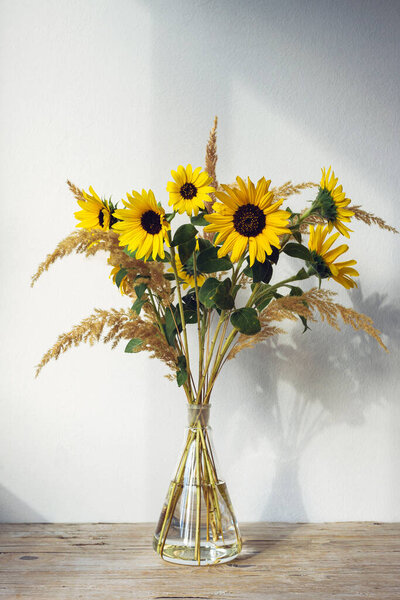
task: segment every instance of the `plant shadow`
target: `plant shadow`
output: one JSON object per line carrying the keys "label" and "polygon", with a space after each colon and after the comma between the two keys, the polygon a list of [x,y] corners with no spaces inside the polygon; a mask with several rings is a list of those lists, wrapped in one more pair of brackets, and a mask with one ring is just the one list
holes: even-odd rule
{"label": "plant shadow", "polygon": [[[300,462],[313,440],[338,424],[345,423],[354,428],[362,425],[370,408],[374,405],[386,405],[395,402],[392,385],[398,371],[398,351],[400,344],[400,304],[388,303],[385,295],[377,293],[365,297],[360,286],[349,295],[354,309],[371,317],[389,349],[389,354],[383,351],[375,340],[362,331],[345,326],[338,332],[324,323],[311,323],[312,332],[301,333],[293,328],[290,336],[277,336],[258,346],[244,352],[234,366],[221,378],[221,385],[234,367],[243,377],[243,395],[256,403],[248,411],[244,411],[239,393],[229,395],[230,412],[226,425],[230,438],[224,441],[232,448],[239,435],[243,441],[241,453],[259,453],[263,437],[268,439],[274,459],[257,466],[262,476],[266,464],[270,475],[273,468],[273,476],[256,520],[290,522],[281,534],[288,538],[301,524],[309,521],[299,476]],[[283,538],[273,535],[255,544],[248,540],[250,556],[260,552],[267,552]],[[251,438],[243,436],[243,431],[255,431]],[[239,453],[232,458],[240,461]],[[249,560],[245,552],[242,560]]]}

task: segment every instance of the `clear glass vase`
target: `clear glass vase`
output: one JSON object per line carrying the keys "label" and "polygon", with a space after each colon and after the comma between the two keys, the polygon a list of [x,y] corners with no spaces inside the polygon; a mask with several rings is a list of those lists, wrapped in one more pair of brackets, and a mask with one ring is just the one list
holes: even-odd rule
{"label": "clear glass vase", "polygon": [[236,557],[241,551],[241,538],[237,522],[225,483],[217,470],[211,436],[211,429],[208,425],[210,405],[197,405],[193,404],[188,406],[189,424],[185,431],[184,448],[174,476],[171,482],[155,533],[153,543],[154,550],[165,560],[174,563],[192,565],[208,565],[226,562]]}

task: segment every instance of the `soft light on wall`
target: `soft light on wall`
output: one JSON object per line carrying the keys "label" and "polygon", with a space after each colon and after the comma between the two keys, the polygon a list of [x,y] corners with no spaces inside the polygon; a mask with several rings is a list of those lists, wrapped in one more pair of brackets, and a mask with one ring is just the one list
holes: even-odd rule
{"label": "soft light on wall", "polygon": [[[34,378],[34,366],[60,332],[67,331],[95,308],[127,305],[108,279],[109,269],[100,255],[89,261],[74,256],[61,261],[30,290],[30,277],[45,254],[73,229],[75,202],[64,183],[67,179],[117,200],[133,188],[151,187],[165,205],[169,170],[182,163],[203,164],[206,139],[215,113],[219,116],[219,181],[230,182],[236,175],[271,178],[273,182],[319,180],[320,166],[333,164],[351,200],[396,225],[400,220],[396,174],[399,160],[398,77],[400,12],[398,2],[252,1],[184,2],[109,0],[44,1],[4,0],[0,6],[0,116],[3,135],[0,144],[0,185],[2,204],[1,268],[3,285],[0,294],[1,322],[0,521],[148,521],[157,519],[178,452],[186,416],[183,393],[164,378],[164,367],[142,355],[130,355],[102,346],[74,349]],[[400,420],[398,376],[399,322],[398,236],[356,224],[351,242],[352,255],[359,261],[360,289],[338,295],[344,303],[373,317],[392,353],[386,356],[374,342],[350,330],[340,334],[318,323],[304,336],[297,326],[267,346],[250,350],[228,366],[214,393],[212,417],[219,461],[227,480],[239,520],[398,520],[400,516]]]}

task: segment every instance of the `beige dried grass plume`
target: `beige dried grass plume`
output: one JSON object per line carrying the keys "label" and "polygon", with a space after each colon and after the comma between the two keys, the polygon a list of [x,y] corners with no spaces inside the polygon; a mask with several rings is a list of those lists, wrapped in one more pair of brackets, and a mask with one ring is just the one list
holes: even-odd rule
{"label": "beige dried grass plume", "polygon": [[373,321],[370,317],[337,303],[332,298],[337,295],[329,290],[314,288],[305,292],[300,296],[287,296],[272,300],[260,315],[261,331],[257,334],[252,336],[240,335],[235,345],[227,358],[232,359],[243,349],[250,348],[276,334],[286,333],[272,322],[280,322],[287,319],[294,321],[300,316],[310,321],[317,321],[317,314],[322,321],[326,321],[330,326],[340,331],[338,320],[339,316],[346,325],[350,325],[356,330],[362,330],[375,339],[384,350],[388,351],[380,336],[380,331],[374,327]]}
{"label": "beige dried grass plume", "polygon": [[[177,353],[175,349],[168,345],[155,325],[136,316],[130,310],[120,309],[105,310],[101,309],[95,309],[93,314],[84,319],[69,332],[61,334],[55,343],[44,355],[36,368],[36,378],[44,366],[52,359],[57,360],[59,356],[69,349],[82,343],[87,343],[91,345],[102,340],[105,344],[111,342],[114,349],[120,341],[135,338],[139,338],[144,342],[138,347],[138,351],[149,351],[151,358],[156,358],[164,362],[172,371],[176,370]],[[107,334],[103,335],[105,329],[109,329]]]}
{"label": "beige dried grass plume", "polygon": [[[217,151],[217,129],[218,119],[219,118],[215,117],[213,126],[210,132],[209,137],[206,148],[205,164],[205,168],[207,172],[212,179],[212,185],[216,191],[219,185],[217,180],[216,171],[216,166],[218,158]],[[212,206],[216,199],[215,194],[210,194],[211,198],[211,201],[205,203],[206,205],[207,212],[212,212]]]}

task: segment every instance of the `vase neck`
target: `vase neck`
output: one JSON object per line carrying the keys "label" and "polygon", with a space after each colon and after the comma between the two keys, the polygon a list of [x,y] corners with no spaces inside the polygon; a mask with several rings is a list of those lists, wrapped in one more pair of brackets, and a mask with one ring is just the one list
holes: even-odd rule
{"label": "vase neck", "polygon": [[200,427],[205,428],[208,426],[210,409],[212,405],[206,404],[207,405],[197,404],[188,405],[188,424],[190,428],[197,427],[200,425]]}

